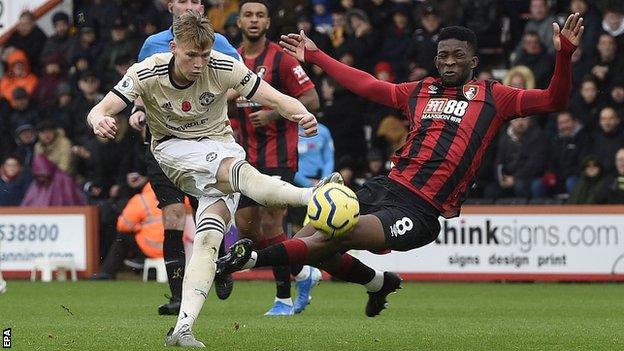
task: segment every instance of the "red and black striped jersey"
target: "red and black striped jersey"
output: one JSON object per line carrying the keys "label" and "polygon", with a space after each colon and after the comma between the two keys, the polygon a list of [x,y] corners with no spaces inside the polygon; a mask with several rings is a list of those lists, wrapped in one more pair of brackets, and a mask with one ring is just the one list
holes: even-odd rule
{"label": "red and black striped jersey", "polygon": [[548,88],[543,90],[534,89],[522,90],[505,86],[495,81],[472,80],[463,85],[455,87],[444,86],[439,80],[430,77],[420,81],[398,84],[381,81],[364,72],[349,67],[333,59],[319,50],[305,52],[306,61],[317,65],[333,78],[353,92],[375,102],[402,109],[409,119],[410,129],[405,145],[392,157],[394,165],[389,175],[390,179],[401,184],[424,199],[438,209],[443,216],[448,218],[459,215],[460,206],[482,160],[483,155],[504,122],[516,117],[554,112],[562,109],[567,105],[571,88],[571,57],[576,48],[566,37],[560,36],[562,49],[557,52],[554,74]]}
{"label": "red and black striped jersey", "polygon": [[[282,118],[264,127],[254,128],[249,117],[251,113],[263,108],[259,105],[242,97],[237,100],[236,118],[238,122],[233,124],[239,142],[246,152],[248,162],[258,168],[288,168],[296,171],[298,160],[297,146],[298,140],[298,124]],[[260,55],[252,59],[246,59],[243,47],[238,49],[247,67],[272,86],[284,94],[297,98],[307,91],[314,88],[314,85],[296,59],[284,53],[278,44],[267,41],[266,47]]]}
{"label": "red and black striped jersey", "polygon": [[392,159],[394,166],[390,173],[389,177],[421,196],[441,211],[444,216],[456,216],[467,189],[470,185],[484,153],[502,124],[507,118],[521,114],[515,110],[511,95],[517,94],[520,90],[505,87],[494,81],[472,81],[465,85],[457,87],[444,87],[439,80],[428,78],[421,81],[395,85],[396,105],[402,108],[408,117],[410,125],[410,132],[404,146],[396,152]]}

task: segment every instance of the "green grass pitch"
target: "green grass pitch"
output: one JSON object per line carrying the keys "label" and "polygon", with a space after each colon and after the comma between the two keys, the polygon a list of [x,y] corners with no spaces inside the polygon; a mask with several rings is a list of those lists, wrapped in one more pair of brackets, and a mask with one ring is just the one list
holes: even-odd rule
{"label": "green grass pitch", "polygon": [[[232,296],[226,301],[221,301],[211,292],[194,329],[196,336],[212,350],[458,350],[624,350],[624,284],[481,284],[404,283],[404,288],[397,294],[391,295],[389,308],[376,318],[367,318],[364,314],[366,295],[361,287],[342,283],[324,282],[314,290],[312,303],[303,314],[291,317],[262,317],[272,301],[273,285],[267,282],[237,282]],[[0,328],[12,327],[13,350],[162,350],[166,331],[174,325],[175,317],[156,315],[156,306],[164,301],[165,284],[132,281],[60,283],[34,283],[10,280],[7,293],[0,296]]]}

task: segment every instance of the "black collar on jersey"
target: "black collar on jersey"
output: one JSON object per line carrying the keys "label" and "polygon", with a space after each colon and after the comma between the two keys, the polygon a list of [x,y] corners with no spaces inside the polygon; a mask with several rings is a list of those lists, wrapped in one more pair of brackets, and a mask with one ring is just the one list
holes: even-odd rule
{"label": "black collar on jersey", "polygon": [[187,88],[191,86],[195,82],[191,81],[187,86],[182,86],[176,83],[173,78],[174,66],[174,61],[175,57],[173,55],[169,63],[168,70],[168,74],[170,82],[176,89],[178,89],[182,90]]}

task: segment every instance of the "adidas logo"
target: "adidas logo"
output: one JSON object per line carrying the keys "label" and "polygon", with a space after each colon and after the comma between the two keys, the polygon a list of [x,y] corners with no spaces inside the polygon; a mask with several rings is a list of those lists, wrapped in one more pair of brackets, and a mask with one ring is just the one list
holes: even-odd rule
{"label": "adidas logo", "polygon": [[173,108],[171,102],[167,102],[160,106],[165,109],[172,110]]}

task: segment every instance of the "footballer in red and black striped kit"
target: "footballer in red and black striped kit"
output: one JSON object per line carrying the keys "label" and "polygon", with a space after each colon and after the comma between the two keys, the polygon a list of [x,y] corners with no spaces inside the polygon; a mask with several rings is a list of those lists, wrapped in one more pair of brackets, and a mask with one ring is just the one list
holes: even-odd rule
{"label": "footballer in red and black striped kit", "polygon": [[[298,128],[297,124],[274,115],[272,111],[241,97],[236,102],[237,106],[236,117],[239,123],[237,127],[239,142],[247,152],[247,161],[251,164],[260,169],[268,168],[273,169],[278,168],[296,171],[298,162],[297,157]],[[294,97],[298,98],[305,94],[314,95],[314,85],[298,62],[290,56],[283,53],[280,46],[266,39],[259,55],[249,54],[242,45],[238,50],[246,66],[256,73],[262,79],[281,92]]]}
{"label": "footballer in red and black striped kit", "polygon": [[[319,100],[314,85],[297,60],[290,55],[283,52],[280,46],[268,40],[265,35],[270,25],[269,11],[266,2],[259,0],[241,1],[239,16],[237,23],[241,30],[243,41],[238,51],[247,67],[263,80],[282,93],[297,98],[310,111],[318,110]],[[248,162],[265,174],[271,175],[292,183],[297,170],[298,158],[297,146],[299,130],[297,124],[281,118],[277,112],[255,103],[242,96],[236,100],[236,110],[233,116],[239,123],[233,123],[239,143],[246,152]],[[286,240],[283,228],[284,209],[273,209],[263,208],[249,198],[241,196],[235,221],[242,236],[253,239],[258,249]],[[301,272],[310,274],[311,267],[292,267],[282,266],[273,269],[277,287],[276,298],[273,306],[266,315],[289,315],[303,311],[309,300],[309,289],[300,288]],[[296,278],[298,289],[298,296],[293,305],[290,292],[291,272]],[[315,277],[320,277],[320,271],[315,270]]]}
{"label": "footballer in red and black striped kit", "polygon": [[[348,254],[340,254],[353,249],[406,251],[423,246],[435,240],[440,231],[439,216],[448,218],[458,216],[462,202],[480,164],[486,149],[505,122],[517,117],[554,112],[565,108],[571,92],[571,57],[579,43],[583,32],[582,19],[578,13],[569,16],[562,28],[553,22],[553,43],[557,53],[554,73],[547,90],[523,90],[504,86],[495,81],[473,80],[473,71],[478,65],[476,36],[470,29],[463,27],[447,27],[440,32],[435,63],[441,78],[426,78],[420,81],[397,84],[380,81],[368,74],[339,63],[322,52],[303,32],[282,37],[281,45],[285,52],[320,67],[329,75],[354,93],[378,103],[402,109],[409,119],[410,128],[406,143],[393,157],[394,166],[388,177],[379,177],[368,180],[357,194],[361,211],[360,220],[353,230],[343,237],[330,240],[310,226],[303,228],[293,239],[251,254],[249,258],[236,256],[232,251],[218,262],[218,272],[226,272],[244,268],[299,263],[311,264],[322,268],[340,279],[361,284],[367,288],[369,296],[366,312],[367,316],[376,316],[385,306],[387,295],[400,287],[400,277],[394,273],[376,271]],[[234,246],[249,245],[243,241]]]}

